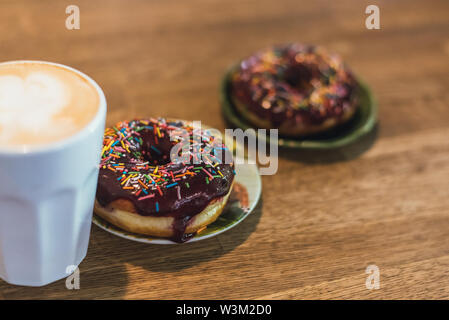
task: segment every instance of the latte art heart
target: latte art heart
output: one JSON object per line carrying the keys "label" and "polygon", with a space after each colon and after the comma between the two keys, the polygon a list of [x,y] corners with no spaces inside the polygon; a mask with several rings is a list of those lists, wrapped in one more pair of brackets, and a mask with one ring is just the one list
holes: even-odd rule
{"label": "latte art heart", "polygon": [[99,104],[98,94],[93,86],[74,72],[56,66],[44,64],[23,62],[11,64],[0,64],[0,147],[4,145],[30,145],[46,143],[62,139],[75,133],[87,124],[94,116]]}
{"label": "latte art heart", "polygon": [[[6,134],[14,132],[16,128],[22,130],[27,130],[31,133],[38,134],[50,126],[54,116],[62,111],[67,105],[69,98],[69,94],[63,84],[57,79],[51,76],[41,73],[32,73],[25,79],[15,76],[0,76],[0,114],[5,113],[5,117],[0,117],[0,125],[3,129],[3,133]],[[70,126],[73,126],[70,119],[65,123]]]}

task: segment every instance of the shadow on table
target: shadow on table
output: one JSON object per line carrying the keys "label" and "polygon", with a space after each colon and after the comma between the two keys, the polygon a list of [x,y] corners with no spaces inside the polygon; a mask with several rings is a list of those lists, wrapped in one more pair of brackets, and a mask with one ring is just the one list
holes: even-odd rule
{"label": "shadow on table", "polygon": [[231,251],[244,242],[256,228],[262,213],[262,196],[253,212],[244,220],[236,226],[220,235],[205,240],[177,245],[155,245],[133,242],[122,239],[122,241],[132,243],[134,252],[139,252],[138,256],[123,259],[123,262],[129,263],[156,272],[174,272],[182,270],[207,261],[215,259]]}
{"label": "shadow on table", "polygon": [[[128,282],[126,266],[122,264],[115,264],[110,262],[106,252],[102,250],[101,246],[95,243],[96,234],[98,230],[93,230],[93,233],[87,256],[79,267],[79,290],[74,285],[73,278],[65,278],[42,287],[34,287],[14,286],[0,280],[0,299],[27,299],[37,300],[46,299],[110,299],[119,298],[125,295]],[[92,229],[99,229],[93,225]],[[65,286],[69,282],[69,289]]]}
{"label": "shadow on table", "polygon": [[297,161],[312,164],[322,164],[339,162],[352,160],[358,157],[372,147],[378,138],[379,128],[377,124],[369,133],[362,137],[357,141],[347,146],[339,148],[326,150],[298,149],[279,148],[279,156],[293,161]]}

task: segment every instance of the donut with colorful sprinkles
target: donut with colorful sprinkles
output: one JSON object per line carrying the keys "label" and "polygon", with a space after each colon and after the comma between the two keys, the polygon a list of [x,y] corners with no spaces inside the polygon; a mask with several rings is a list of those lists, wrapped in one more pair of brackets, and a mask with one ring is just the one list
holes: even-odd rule
{"label": "donut with colorful sprinkles", "polygon": [[94,212],[112,224],[130,232],[171,239],[176,242],[184,242],[203,230],[221,214],[232,189],[235,173],[232,152],[226,148],[220,137],[214,136],[210,130],[196,127],[190,122],[151,118],[120,122],[105,131]]}
{"label": "donut with colorful sprinkles", "polygon": [[231,99],[236,109],[243,118],[255,127],[270,129],[278,129],[281,136],[300,137],[323,132],[342,124],[352,118],[358,106],[357,95],[357,81],[351,72],[339,56],[327,53],[323,48],[296,43],[287,45],[273,47],[259,52],[243,60],[230,76],[230,93]]}

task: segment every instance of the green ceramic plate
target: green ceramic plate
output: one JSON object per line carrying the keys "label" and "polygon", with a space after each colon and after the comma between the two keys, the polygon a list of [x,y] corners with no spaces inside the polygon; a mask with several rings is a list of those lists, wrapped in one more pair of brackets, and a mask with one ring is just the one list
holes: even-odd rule
{"label": "green ceramic plate", "polygon": [[[215,222],[211,224],[203,231],[187,242],[193,242],[206,239],[215,236],[232,228],[242,221],[253,211],[259,200],[262,188],[260,176],[256,164],[240,164],[236,163],[236,173],[234,186],[227,204],[223,212]],[[103,219],[94,213],[93,216],[93,223],[99,227],[117,236],[139,242],[154,244],[177,244],[170,240],[143,235],[128,232],[113,225]]]}
{"label": "green ceramic plate", "polygon": [[[329,149],[342,147],[355,141],[372,130],[376,123],[377,119],[377,104],[369,88],[364,82],[359,80],[360,89],[358,93],[360,100],[360,105],[353,118],[345,124],[337,128],[323,134],[297,139],[279,137],[278,144],[280,147],[304,149]],[[229,96],[230,88],[230,76],[235,67],[229,69],[222,81],[220,96],[223,114],[227,121],[234,126],[245,130],[252,127],[250,124],[246,123],[244,119],[240,117],[233,104]],[[265,140],[269,141],[268,135]]]}

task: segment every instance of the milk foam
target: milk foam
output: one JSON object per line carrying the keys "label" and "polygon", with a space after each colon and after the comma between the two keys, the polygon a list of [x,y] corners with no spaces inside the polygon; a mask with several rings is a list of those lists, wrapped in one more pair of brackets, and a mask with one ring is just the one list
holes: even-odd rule
{"label": "milk foam", "polygon": [[72,71],[46,64],[32,63],[18,63],[12,64],[0,65],[0,146],[45,144],[54,141],[60,140],[77,132],[92,119],[98,107],[98,95],[93,87],[84,79]]}

